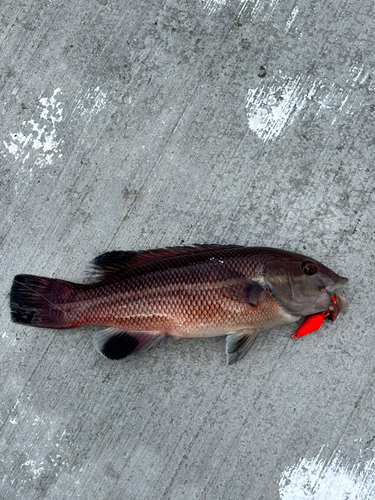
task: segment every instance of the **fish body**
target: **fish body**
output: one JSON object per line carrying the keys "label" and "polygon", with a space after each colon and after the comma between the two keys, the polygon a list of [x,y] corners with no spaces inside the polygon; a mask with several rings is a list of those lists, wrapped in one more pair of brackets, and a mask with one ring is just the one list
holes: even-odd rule
{"label": "fish body", "polygon": [[[303,317],[323,311],[329,307],[333,290],[347,282],[347,278],[342,278],[319,262],[303,255],[272,248],[211,245],[197,245],[193,247],[179,247],[141,252],[111,251],[96,258],[92,265],[95,277],[92,283],[80,284],[29,275],[19,275],[14,278],[10,300],[12,321],[39,327],[64,329],[92,325],[105,326],[109,328],[94,335],[94,343],[100,352],[112,360],[130,356],[153,346],[166,336],[183,337],[206,337],[227,335],[227,362],[231,364],[245,355],[259,331],[296,321]],[[346,305],[345,300],[339,297],[337,307]]]}

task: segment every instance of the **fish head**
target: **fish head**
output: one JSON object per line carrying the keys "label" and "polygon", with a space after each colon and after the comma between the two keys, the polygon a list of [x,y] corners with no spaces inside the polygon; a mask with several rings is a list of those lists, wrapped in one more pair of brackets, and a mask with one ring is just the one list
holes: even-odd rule
{"label": "fish head", "polygon": [[[327,310],[331,304],[332,296],[336,295],[335,291],[348,282],[348,279],[340,276],[330,269],[314,259],[302,255],[289,252],[285,252],[285,254],[280,254],[276,259],[268,261],[265,266],[265,279],[271,291],[274,295],[277,301],[288,311],[295,315],[302,316],[306,316]],[[347,306],[347,302],[342,297],[338,296],[337,313],[343,307]]]}

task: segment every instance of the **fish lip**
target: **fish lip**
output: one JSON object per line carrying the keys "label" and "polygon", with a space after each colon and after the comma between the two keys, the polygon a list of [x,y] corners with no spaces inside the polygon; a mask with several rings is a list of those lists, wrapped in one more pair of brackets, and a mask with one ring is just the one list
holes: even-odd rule
{"label": "fish lip", "polygon": [[348,301],[344,298],[345,297],[339,296],[340,304],[341,308],[345,308],[349,306],[349,305]]}
{"label": "fish lip", "polygon": [[344,277],[340,277],[340,279],[334,283],[327,286],[325,286],[325,290],[330,293],[336,290],[347,283],[349,281],[348,278]]}

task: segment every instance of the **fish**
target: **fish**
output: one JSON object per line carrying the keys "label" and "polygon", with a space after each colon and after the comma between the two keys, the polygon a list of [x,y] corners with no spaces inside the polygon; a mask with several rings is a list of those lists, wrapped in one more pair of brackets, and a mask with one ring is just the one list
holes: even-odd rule
{"label": "fish", "polygon": [[249,350],[259,332],[296,321],[329,309],[335,295],[335,316],[348,304],[345,299],[336,294],[336,290],[348,282],[348,278],[342,277],[313,258],[277,248],[206,244],[139,251],[110,251],[95,258],[91,264],[91,280],[80,284],[63,280],[24,274],[15,275],[10,294],[11,319],[16,323],[42,328],[71,329],[92,325],[106,327],[94,334],[94,346],[105,357],[116,360],[130,357],[154,347],[167,336],[182,338],[226,336],[226,360],[229,365],[242,359]]}

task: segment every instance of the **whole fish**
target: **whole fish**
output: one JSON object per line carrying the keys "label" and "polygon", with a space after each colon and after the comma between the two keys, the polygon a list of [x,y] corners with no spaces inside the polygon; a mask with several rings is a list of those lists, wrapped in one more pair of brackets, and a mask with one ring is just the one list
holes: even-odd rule
{"label": "whole fish", "polygon": [[[297,321],[301,318],[327,310],[330,306],[333,292],[348,281],[314,259],[299,254],[273,248],[211,245],[196,245],[189,247],[177,247],[138,252],[130,251],[112,251],[99,256],[92,263],[94,278],[90,284],[78,284],[61,280],[22,274],[15,276],[10,296],[11,315],[14,322],[37,327],[60,329],[76,328],[88,325],[98,325],[110,327],[95,334],[93,343],[103,355],[111,359],[124,358],[154,346],[167,335],[175,337],[206,337],[226,335],[226,352],[228,364],[232,364],[247,353],[259,331]],[[348,304],[343,298],[335,295],[335,315]]]}

